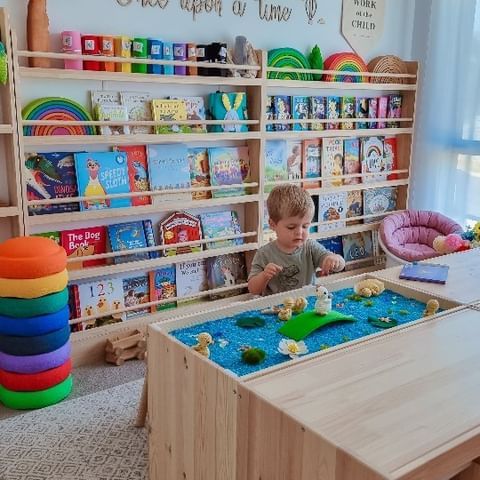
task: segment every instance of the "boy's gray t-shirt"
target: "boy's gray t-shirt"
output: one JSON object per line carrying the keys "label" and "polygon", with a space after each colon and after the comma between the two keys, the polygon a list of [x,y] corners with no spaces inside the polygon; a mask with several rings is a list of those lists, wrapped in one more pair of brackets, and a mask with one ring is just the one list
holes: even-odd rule
{"label": "boy's gray t-shirt", "polygon": [[331,253],[315,240],[307,239],[304,245],[293,252],[289,254],[284,252],[279,249],[275,240],[261,247],[255,254],[252,264],[249,279],[254,276],[263,271],[267,264],[274,263],[283,267],[283,271],[271,279],[266,288],[265,294],[270,294],[282,292],[299,288],[313,283],[314,275],[317,268],[320,267],[324,257]]}

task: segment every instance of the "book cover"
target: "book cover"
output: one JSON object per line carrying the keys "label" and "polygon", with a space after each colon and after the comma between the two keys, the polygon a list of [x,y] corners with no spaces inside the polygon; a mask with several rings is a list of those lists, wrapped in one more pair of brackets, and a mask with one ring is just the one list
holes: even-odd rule
{"label": "book cover", "polygon": [[[208,149],[211,185],[213,186],[234,185],[243,183],[249,179],[250,162],[249,157],[249,151],[247,146],[242,146],[238,147],[214,147]],[[221,198],[229,196],[238,196],[246,194],[246,189],[242,187],[237,188],[214,190],[212,194],[213,198]]]}
{"label": "book cover", "polygon": [[46,232],[31,234],[31,236],[38,236],[48,238],[52,240],[59,245],[61,245],[60,232],[58,231],[52,231],[50,232]]}
{"label": "book cover", "polygon": [[[73,154],[66,152],[50,152],[48,153],[30,153],[26,155],[24,174],[27,187],[27,201],[37,200],[78,197],[77,179]],[[33,206],[28,206],[28,211],[29,215],[38,215],[78,211],[80,207],[76,201],[71,203]]]}
{"label": "book cover", "polygon": [[302,142],[299,140],[287,140],[287,164],[288,180],[300,180],[302,177]]}
{"label": "book cover", "polygon": [[[347,207],[346,218],[349,219],[363,215],[363,200],[362,191],[358,190],[353,191],[347,191]],[[358,220],[356,221],[351,221],[347,222],[348,225],[352,225],[362,222]]]}
{"label": "book cover", "polygon": [[[149,302],[150,301],[149,282],[147,275],[143,275],[135,277],[123,279],[123,290],[124,304],[126,308],[131,307],[136,307]],[[126,318],[127,320],[138,316],[148,314],[150,310],[149,308],[140,308],[126,312]]]}
{"label": "book cover", "polygon": [[403,266],[399,276],[400,279],[440,284],[445,284],[448,276],[449,266],[447,265],[420,263],[414,263],[412,264],[406,264]]}
{"label": "book cover", "polygon": [[[151,99],[152,100],[150,93],[146,92],[120,92],[121,104],[125,106],[127,110],[128,119],[131,121],[152,121]],[[153,132],[153,127],[146,125],[130,126],[130,133],[135,134],[149,134]]]}
{"label": "book cover", "polygon": [[106,264],[106,259],[88,260],[81,261],[86,257],[93,255],[106,253],[106,243],[107,235],[105,226],[99,226],[97,227],[91,227],[72,230],[65,230],[60,232],[60,241],[62,246],[65,250],[68,258],[75,258],[79,260],[78,262],[67,263],[67,270],[73,270],[80,269],[86,267],[98,266]]}
{"label": "book cover", "polygon": [[[273,97],[273,108],[274,112],[275,120],[289,120],[292,118],[291,109],[291,97],[283,95],[277,95]],[[274,131],[287,131],[291,129],[291,124],[274,124]]]}
{"label": "book cover", "polygon": [[343,138],[328,137],[323,139],[322,144],[322,160],[321,164],[322,174],[322,187],[333,187],[340,186],[344,183],[341,178],[337,180],[333,179],[332,177],[343,175]]}
{"label": "book cover", "polygon": [[198,301],[199,298],[183,300],[179,300],[183,297],[194,295],[208,290],[208,282],[206,264],[206,260],[203,259],[186,262],[176,263],[176,275],[178,304],[194,303]]}
{"label": "book cover", "polygon": [[[246,283],[247,275],[244,255],[241,253],[235,253],[206,259],[207,265],[207,271],[208,285],[210,290],[225,287],[232,287],[239,284]],[[242,293],[242,289],[233,289],[222,293],[216,293],[209,296],[213,300],[238,295]]]}
{"label": "book cover", "polygon": [[[75,284],[71,284],[67,286],[68,290],[68,298],[69,316],[69,320],[73,320],[81,317],[81,311],[79,302],[78,291],[78,286]],[[83,322],[78,323],[70,325],[71,333],[85,330],[84,329]]]}
{"label": "book cover", "polygon": [[[199,218],[186,212],[175,212],[160,223],[159,227],[162,245],[176,244],[178,243],[191,242],[202,239],[201,227]],[[166,256],[198,252],[202,250],[201,244],[195,244],[184,246],[178,246],[165,249],[164,254]]]}
{"label": "book cover", "polygon": [[[327,119],[335,120],[340,118],[341,110],[341,97],[335,96],[327,96]],[[340,122],[328,122],[326,129],[340,129]]]}
{"label": "book cover", "polygon": [[[228,93],[224,92],[214,92],[209,95],[209,106],[210,114],[214,120],[227,120],[231,121],[240,120],[248,120],[247,99],[247,94],[244,92],[232,92]],[[237,123],[228,123],[230,124],[211,125],[211,132],[244,132],[248,131],[248,125]]]}
{"label": "book cover", "polygon": [[[190,170],[191,187],[211,187],[210,177],[208,150],[202,146],[198,148],[188,148],[187,152]],[[197,200],[208,199],[212,197],[212,192],[207,190],[208,191],[196,191],[192,192],[192,196],[193,200]]]}
{"label": "book cover", "polygon": [[[369,109],[368,111],[369,103],[369,99],[364,97],[357,97],[355,100],[355,116],[357,119],[362,118],[368,118]],[[367,122],[357,122],[356,127],[358,129],[364,129],[368,128]]]}
{"label": "book cover", "polygon": [[97,104],[106,105],[121,105],[120,93],[117,91],[109,91],[96,90],[90,91],[91,109],[92,113],[96,108]]}
{"label": "book cover", "polygon": [[396,210],[397,196],[397,187],[383,187],[381,188],[377,188],[364,190],[363,193],[364,215],[375,215],[375,217],[364,219],[364,223],[371,223],[379,221],[383,217],[385,213]]}
{"label": "book cover", "polygon": [[[199,96],[172,96],[171,99],[174,100],[179,100],[184,102],[186,106],[187,116],[187,120],[206,120],[205,105],[204,98]],[[202,124],[191,124],[190,127],[192,133],[206,133],[207,131],[206,125]]]}
{"label": "book cover", "polygon": [[[273,98],[272,96],[267,96],[266,107],[266,121],[270,121],[275,119],[274,111]],[[273,131],[275,126],[271,123],[267,123],[266,126],[266,131]]]}
{"label": "book cover", "polygon": [[[322,96],[310,96],[310,118],[313,120],[326,120],[326,97]],[[325,123],[318,123],[316,124],[311,124],[311,130],[321,131],[325,129]]]}
{"label": "book cover", "polygon": [[[265,146],[265,183],[281,181],[288,179],[287,162],[287,142],[284,140],[267,140]],[[270,192],[274,186],[274,184],[269,184],[265,186],[265,192]]]}
{"label": "book cover", "polygon": [[[292,96],[291,99],[292,105],[291,109],[292,115],[293,120],[307,120],[309,117],[309,105],[310,101],[308,96]],[[309,130],[309,123],[296,123],[292,125],[294,131],[300,131]]]}
{"label": "book cover", "polygon": [[[341,118],[355,118],[355,97],[347,96],[349,97],[341,97]],[[342,122],[341,127],[344,130],[351,130],[355,128],[354,122]]]}
{"label": "book cover", "polygon": [[[123,105],[105,104],[98,103],[95,108],[95,116],[98,121],[119,121],[121,122],[129,120],[127,107]],[[98,127],[98,131],[99,135],[121,135],[130,134],[130,127],[127,125],[122,125],[121,123],[118,125],[103,125]]]}
{"label": "book cover", "polygon": [[[368,101],[368,117],[369,119],[373,119],[378,118],[378,99],[374,97],[375,98],[369,98]],[[368,122],[368,128],[371,129],[376,129],[377,127],[377,122]]]}
{"label": "book cover", "polygon": [[327,249],[328,250],[333,253],[343,256],[343,247],[342,236],[333,236],[335,237],[331,237],[317,240],[317,242]]}
{"label": "book cover", "polygon": [[[130,192],[127,157],[124,152],[91,152],[87,153],[75,153],[74,156],[79,196],[92,197],[114,194],[126,193]],[[123,198],[103,199],[94,199],[82,201],[80,205],[81,210],[94,210],[110,208],[123,208],[131,206],[131,199],[127,197]]]}
{"label": "book cover", "polygon": [[[151,103],[152,113],[153,119],[156,121],[183,121],[187,120],[187,108],[186,104],[183,100],[163,99],[153,99]],[[157,125],[155,128],[155,134],[184,133],[191,133],[191,126],[183,124],[170,124],[168,125]]]}
{"label": "book cover", "polygon": [[[133,222],[129,222],[110,225],[107,227],[110,244],[112,252],[116,252],[144,248],[148,247],[144,231],[144,227],[142,221],[135,221]],[[148,253],[135,253],[137,254],[119,256],[113,258],[113,264],[120,264],[135,261],[145,260],[149,258]]]}
{"label": "book cover", "polygon": [[[128,172],[130,191],[135,192],[149,191],[150,187],[148,176],[148,167],[146,149],[145,145],[133,145],[131,146],[121,146],[115,147],[115,151],[125,152],[127,156]],[[149,196],[138,196],[131,198],[132,206],[150,205],[151,201]]]}
{"label": "book cover", "polygon": [[169,193],[153,196],[153,205],[159,205],[164,204],[164,202],[182,201],[191,200],[191,192],[176,192],[177,189],[191,189],[190,166],[188,156],[188,150],[186,144],[160,144],[158,145],[148,145],[147,149],[148,155],[148,171],[150,180],[150,184],[152,191],[164,191]]}
{"label": "book cover", "polygon": [[[344,174],[346,175],[361,174],[360,149],[360,142],[358,138],[349,138],[344,140]],[[342,181],[346,185],[358,184],[361,183],[361,176],[346,178]]]}
{"label": "book cover", "polygon": [[[203,234],[203,238],[207,239],[237,235],[242,233],[237,213],[236,211],[226,210],[228,211],[212,212],[208,212],[200,214],[200,217]],[[225,240],[206,243],[205,247],[206,249],[219,248],[225,248],[243,244],[243,238],[236,238],[238,239]]]}
{"label": "book cover", "polygon": [[[389,97],[387,96],[380,96],[382,97],[378,97],[377,106],[378,119],[379,118],[387,118],[388,109]],[[387,125],[385,121],[379,121],[377,124],[377,128],[382,128],[382,129],[387,127]]]}
{"label": "book cover", "polygon": [[[304,179],[313,178],[319,178],[321,175],[321,146],[320,139],[307,139],[303,141],[303,162],[302,166],[303,176]],[[306,189],[311,188],[320,188],[320,182],[318,181],[304,182],[302,186]]]}
{"label": "book cover", "polygon": [[318,232],[330,231],[346,227],[346,222],[345,224],[347,205],[347,192],[343,191],[343,192],[323,194],[319,195],[318,218],[318,222],[333,222],[324,224],[320,223],[318,227]]}
{"label": "book cover", "polygon": [[[392,94],[388,96],[388,101],[387,118],[401,118],[402,100],[402,96],[398,94]],[[397,128],[400,126],[400,122],[396,121],[387,121],[387,128]]]}
{"label": "book cover", "polygon": [[[153,247],[157,245],[155,239],[154,230],[152,222],[150,219],[147,219],[142,221],[144,229],[145,236],[148,248],[149,247]],[[148,253],[150,259],[158,258],[162,255],[160,255],[160,251],[152,251]]]}
{"label": "book cover", "polygon": [[[176,289],[175,266],[171,265],[166,265],[168,266],[161,267],[154,271],[149,272],[150,292],[150,301],[158,301],[176,297]],[[165,303],[151,307],[151,313],[177,307],[176,306],[176,301]]]}
{"label": "book cover", "polygon": [[[384,150],[385,170],[388,172],[394,171],[398,169],[397,152],[397,141],[396,137],[386,137],[384,140]],[[394,174],[387,174],[387,180],[393,180],[398,179],[398,174],[394,173]]]}
{"label": "book cover", "polygon": [[384,137],[375,136],[373,137],[365,137],[361,139],[361,164],[362,174],[375,174],[362,177],[363,183],[373,183],[386,180],[386,167],[384,155]]}
{"label": "book cover", "polygon": [[[365,232],[358,232],[342,236],[343,254],[346,264],[345,270],[348,271],[357,268],[363,268],[370,265],[373,265],[373,252],[371,231]],[[351,265],[348,264],[355,261],[355,264]],[[365,262],[358,262],[361,260],[365,260]]]}

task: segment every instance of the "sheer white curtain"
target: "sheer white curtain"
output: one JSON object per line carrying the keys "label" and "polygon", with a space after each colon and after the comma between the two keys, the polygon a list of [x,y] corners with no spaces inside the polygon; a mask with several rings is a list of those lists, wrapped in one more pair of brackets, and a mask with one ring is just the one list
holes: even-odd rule
{"label": "sheer white curtain", "polygon": [[[480,0],[430,0],[428,9],[423,3],[422,19],[416,18],[417,44],[413,46],[414,55],[421,59],[420,87],[417,98],[416,127],[413,155],[412,180],[410,194],[410,208],[437,210],[465,225],[480,219]],[[423,35],[419,28],[424,30]]]}

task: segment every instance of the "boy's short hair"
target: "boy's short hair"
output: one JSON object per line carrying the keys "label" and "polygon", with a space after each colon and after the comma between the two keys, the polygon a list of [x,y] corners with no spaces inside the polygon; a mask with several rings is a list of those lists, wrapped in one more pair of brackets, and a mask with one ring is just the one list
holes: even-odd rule
{"label": "boy's short hair", "polygon": [[302,217],[310,213],[313,217],[314,211],[314,204],[310,195],[299,186],[292,184],[282,184],[274,187],[270,193],[267,200],[267,208],[270,219],[275,223],[284,218],[298,216]]}

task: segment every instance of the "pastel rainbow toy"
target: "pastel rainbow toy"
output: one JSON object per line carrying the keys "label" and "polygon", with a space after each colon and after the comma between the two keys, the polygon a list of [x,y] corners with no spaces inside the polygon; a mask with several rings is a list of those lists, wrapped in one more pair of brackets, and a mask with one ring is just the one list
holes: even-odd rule
{"label": "pastel rainbow toy", "polygon": [[[271,67],[290,69],[310,69],[312,68],[307,58],[298,50],[291,48],[279,48],[268,51],[268,66]],[[291,71],[287,72],[268,72],[267,79],[296,80],[309,81],[313,80],[312,74],[308,73],[294,72]]]}
{"label": "pastel rainbow toy", "polygon": [[[334,70],[344,72],[355,72],[359,73],[364,72],[368,72],[368,68],[363,59],[354,53],[346,52],[341,52],[330,55],[324,62],[324,70]],[[323,79],[325,81],[346,82],[353,83],[369,82],[368,77],[360,75],[326,74],[324,74]]]}
{"label": "pastel rainbow toy", "polygon": [[71,372],[70,347],[70,336],[66,260],[66,251],[50,239],[42,237],[17,237],[0,244],[0,403],[11,409],[31,409],[42,408],[59,402],[70,394],[73,383]]}
{"label": "pastel rainbow toy", "polygon": [[[92,117],[84,107],[78,103],[70,99],[61,97],[43,97],[33,101],[23,108],[21,117],[25,120],[56,120],[77,122],[80,121],[93,121]],[[64,135],[96,135],[95,126],[80,125],[70,124],[72,125],[52,126],[43,125],[23,126],[24,136],[41,136]]]}

